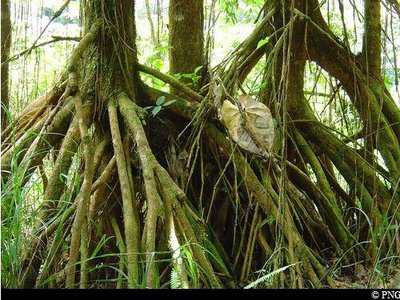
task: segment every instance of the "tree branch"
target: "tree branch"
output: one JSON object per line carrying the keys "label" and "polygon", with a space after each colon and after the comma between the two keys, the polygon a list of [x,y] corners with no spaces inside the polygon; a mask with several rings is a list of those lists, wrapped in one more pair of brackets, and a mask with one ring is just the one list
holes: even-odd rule
{"label": "tree branch", "polygon": [[13,55],[13,56],[3,63],[13,61],[20,58],[22,56],[26,54],[27,55],[29,55],[31,51],[40,47],[50,44],[62,41],[73,41],[78,42],[82,39],[79,37],[71,37],[65,36],[67,37],[59,36],[52,36],[53,39],[48,41],[43,42],[26,49],[18,53]]}

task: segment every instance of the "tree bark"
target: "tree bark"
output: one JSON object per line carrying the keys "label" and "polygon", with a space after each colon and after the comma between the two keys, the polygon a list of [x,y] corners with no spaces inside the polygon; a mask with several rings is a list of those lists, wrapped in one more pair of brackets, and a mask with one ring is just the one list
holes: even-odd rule
{"label": "tree bark", "polygon": [[365,30],[364,31],[363,52],[365,60],[365,66],[368,74],[377,76],[378,78],[381,77],[381,54],[382,50],[381,43],[381,16],[380,12],[381,8],[381,0],[364,0],[364,11],[365,17],[364,26]]}
{"label": "tree bark", "polygon": [[[170,74],[188,74],[193,73],[197,67],[203,66],[204,62],[204,35],[203,31],[204,23],[203,0],[194,0],[190,1],[184,0],[170,0],[169,5],[169,42],[170,50],[169,54],[170,68]],[[182,82],[189,83],[194,83],[188,78],[181,78]],[[180,93],[172,88],[171,88],[171,92],[178,94]],[[192,88],[197,86],[192,84]]]}
{"label": "tree bark", "polygon": [[154,48],[157,48],[159,45],[159,41],[156,36],[154,25],[152,17],[150,5],[149,0],[145,0],[145,4],[147,17],[149,22],[151,35],[151,38]]}
{"label": "tree bark", "polygon": [[9,107],[9,63],[5,61],[9,59],[10,54],[11,40],[11,34],[12,30],[11,27],[10,4],[10,0],[1,1],[1,65],[1,126],[2,130],[7,127],[8,120],[6,111],[8,111]]}

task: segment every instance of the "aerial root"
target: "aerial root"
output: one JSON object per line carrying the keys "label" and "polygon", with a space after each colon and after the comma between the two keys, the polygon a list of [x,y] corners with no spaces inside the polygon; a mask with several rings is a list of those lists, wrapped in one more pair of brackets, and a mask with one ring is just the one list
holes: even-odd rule
{"label": "aerial root", "polygon": [[122,197],[122,205],[125,236],[127,255],[127,263],[129,282],[129,287],[136,288],[139,283],[139,276],[138,272],[139,268],[138,264],[140,248],[140,238],[139,217],[139,213],[137,208],[133,184],[129,179],[131,170],[128,167],[129,160],[126,156],[123,145],[120,131],[118,123],[119,123],[116,104],[112,98],[108,102],[108,110],[112,140],[119,178]]}
{"label": "aerial root", "polygon": [[[69,254],[69,258],[66,269],[66,288],[73,288],[75,284],[75,273],[76,265],[80,251],[81,238],[88,238],[87,227],[87,214],[89,205],[91,190],[94,174],[94,166],[93,162],[94,156],[94,151],[90,135],[88,129],[90,125],[90,117],[92,114],[91,107],[83,107],[81,96],[78,94],[75,100],[76,113],[78,118],[79,128],[82,139],[84,153],[85,167],[83,177],[83,181],[80,192],[76,200],[77,202],[77,206],[76,213],[71,232],[71,241]],[[81,257],[87,260],[87,249],[83,249],[81,244]],[[88,242],[84,241],[83,247],[87,247]],[[87,269],[83,269],[83,273],[87,273]],[[84,268],[88,265],[84,262]],[[86,274],[83,274],[84,278],[86,278]],[[84,286],[87,282],[82,282]]]}
{"label": "aerial root", "polygon": [[[125,93],[120,93],[117,98],[119,109],[123,117],[126,126],[133,142],[135,143],[143,173],[147,203],[147,211],[145,227],[146,231],[146,252],[148,257],[148,261],[147,285],[154,285],[154,260],[149,256],[153,254],[155,247],[157,219],[159,215],[167,217],[167,221],[169,234],[168,239],[174,238],[176,230],[182,227],[181,235],[185,239],[179,243],[189,242],[195,258],[208,276],[211,278],[210,283],[212,287],[221,287],[221,284],[215,275],[211,265],[200,247],[193,231],[181,206],[177,199],[181,199],[184,194],[172,179],[167,172],[158,162],[154,156],[148,142],[140,119],[138,115],[138,108],[135,103],[130,100]],[[183,285],[187,286],[187,281],[185,273],[182,266],[178,264]],[[180,223],[182,225],[177,227],[174,223],[174,219]],[[177,251],[172,244],[171,251]]]}

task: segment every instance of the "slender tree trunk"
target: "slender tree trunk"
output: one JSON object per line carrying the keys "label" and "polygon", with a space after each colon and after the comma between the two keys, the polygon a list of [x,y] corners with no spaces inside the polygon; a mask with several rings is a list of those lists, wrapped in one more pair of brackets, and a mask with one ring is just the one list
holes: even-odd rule
{"label": "slender tree trunk", "polygon": [[11,29],[10,4],[10,0],[1,1],[1,107],[1,125],[2,129],[6,128],[8,122],[7,117],[6,111],[9,107],[9,63],[5,61],[10,57],[11,37]]}
{"label": "slender tree trunk", "polygon": [[381,41],[381,16],[380,12],[381,0],[364,0],[364,9],[365,19],[364,26],[365,30],[364,31],[363,52],[365,60],[365,66],[369,75],[374,75],[381,78],[381,54],[382,50]]}
{"label": "slender tree trunk", "polygon": [[151,37],[152,42],[154,47],[157,48],[159,45],[159,41],[157,37],[156,36],[153,20],[152,18],[150,5],[149,0],[145,0],[146,12],[150,27]]}
{"label": "slender tree trunk", "polygon": [[[184,0],[170,0],[169,5],[169,38],[170,54],[169,52],[170,70],[170,74],[186,74],[193,73],[197,67],[203,66],[204,62],[204,33],[203,31],[204,23],[203,0],[194,0],[190,1]],[[182,81],[196,88],[191,79],[187,78],[181,78]],[[171,91],[179,94],[179,92],[171,88]]]}

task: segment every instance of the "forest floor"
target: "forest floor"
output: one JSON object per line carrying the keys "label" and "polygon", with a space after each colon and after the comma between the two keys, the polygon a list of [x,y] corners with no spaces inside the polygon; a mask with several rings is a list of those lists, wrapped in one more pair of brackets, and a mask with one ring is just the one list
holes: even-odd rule
{"label": "forest floor", "polygon": [[359,289],[372,288],[385,289],[389,288],[400,289],[400,264],[395,265],[389,275],[383,280],[379,280],[376,275],[377,273],[373,268],[367,269],[363,267],[360,263],[356,268],[357,274],[350,277],[351,276],[342,276],[335,280],[338,288],[348,288]]}

